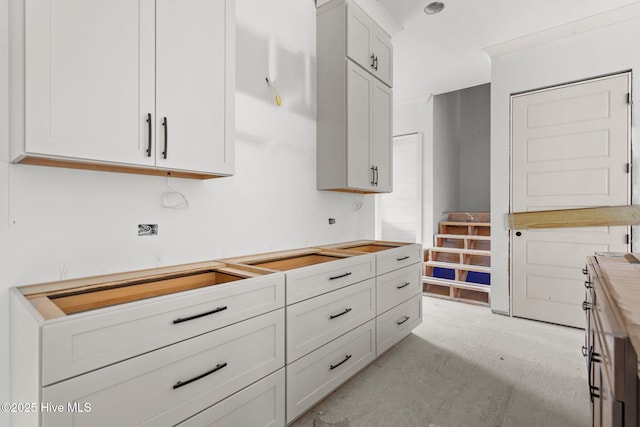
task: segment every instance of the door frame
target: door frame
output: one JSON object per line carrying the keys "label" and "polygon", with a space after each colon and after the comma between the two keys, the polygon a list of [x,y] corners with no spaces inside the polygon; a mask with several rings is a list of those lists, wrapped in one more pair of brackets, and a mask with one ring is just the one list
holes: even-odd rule
{"label": "door frame", "polygon": [[[629,69],[567,82],[524,91],[510,93],[509,108],[509,209],[508,213],[513,213],[513,103],[514,97],[548,91],[583,84],[589,82],[593,82],[617,76],[628,75],[628,90],[631,95],[633,78],[632,70]],[[628,108],[627,151],[629,162],[630,171],[627,175],[627,183],[628,187],[627,198],[627,205],[633,204],[632,195],[633,174],[632,139],[632,108]],[[509,228],[509,241],[508,252],[509,256],[508,267],[509,312],[509,316],[513,318],[513,245],[514,231]],[[628,250],[632,249],[633,235],[631,226],[628,226],[628,233],[629,237],[628,246]]]}
{"label": "door frame", "polygon": [[[423,191],[423,173],[424,169],[423,162],[423,134],[420,132],[412,132],[404,134],[392,136],[392,153],[395,146],[396,139],[402,139],[411,137],[415,137],[417,154],[416,189],[416,197],[419,203],[417,204],[416,239],[416,243],[422,243],[424,226],[423,225],[424,216],[423,215],[424,210]],[[375,219],[375,238],[380,240],[382,232],[381,221],[381,194],[375,196],[375,211],[374,215]],[[392,166],[392,173],[396,170]]]}

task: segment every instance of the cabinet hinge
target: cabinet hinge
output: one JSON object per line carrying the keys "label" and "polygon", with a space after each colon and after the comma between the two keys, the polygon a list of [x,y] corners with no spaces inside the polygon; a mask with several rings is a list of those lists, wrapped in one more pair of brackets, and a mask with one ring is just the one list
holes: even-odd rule
{"label": "cabinet hinge", "polygon": [[628,175],[631,171],[631,165],[630,163],[626,163],[625,166],[625,170]]}
{"label": "cabinet hinge", "polygon": [[629,105],[633,105],[633,102],[632,97],[630,92],[628,92],[627,97],[627,102]]}

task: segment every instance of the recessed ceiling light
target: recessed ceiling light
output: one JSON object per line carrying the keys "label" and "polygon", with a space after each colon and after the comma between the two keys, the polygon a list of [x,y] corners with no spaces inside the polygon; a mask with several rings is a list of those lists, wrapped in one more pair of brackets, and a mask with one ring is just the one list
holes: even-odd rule
{"label": "recessed ceiling light", "polygon": [[443,10],[445,5],[441,2],[433,2],[429,4],[424,8],[424,12],[429,15],[437,14]]}

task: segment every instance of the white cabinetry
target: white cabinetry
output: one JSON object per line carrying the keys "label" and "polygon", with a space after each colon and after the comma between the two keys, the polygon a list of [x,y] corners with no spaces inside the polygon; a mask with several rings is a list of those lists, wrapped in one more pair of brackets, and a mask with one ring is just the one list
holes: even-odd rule
{"label": "white cabinetry", "polygon": [[347,53],[348,57],[370,72],[390,87],[392,86],[392,48],[391,39],[355,2],[350,2],[347,6]]}
{"label": "white cabinetry", "polygon": [[[42,410],[29,414],[12,414],[12,426],[81,426],[176,425],[206,410],[199,419],[214,420],[220,418],[238,421],[240,425],[260,425],[254,420],[264,420],[267,426],[275,419],[278,425],[284,425],[284,388],[285,344],[284,275],[280,273],[259,274],[213,262],[174,267],[151,273],[145,271],[52,283],[11,289],[12,353],[11,373],[16,382],[12,388],[12,401],[36,403],[63,410]],[[246,405],[263,413],[236,411]],[[74,311],[81,303],[87,304],[80,313]],[[268,376],[278,371],[282,372],[278,378]],[[91,304],[103,304],[90,309]]]}
{"label": "white cabinetry", "polygon": [[319,8],[317,14],[318,96],[317,157],[317,189],[372,193],[392,191],[392,148],[391,144],[392,124],[392,48],[389,36],[363,11],[352,1],[335,0]]}
{"label": "white cabinetry", "polygon": [[235,16],[233,0],[187,0],[178,2],[167,0],[117,0],[106,2],[75,0],[12,0],[11,100],[11,158],[13,162],[125,172],[206,178],[233,174],[234,159],[233,140],[234,120]]}

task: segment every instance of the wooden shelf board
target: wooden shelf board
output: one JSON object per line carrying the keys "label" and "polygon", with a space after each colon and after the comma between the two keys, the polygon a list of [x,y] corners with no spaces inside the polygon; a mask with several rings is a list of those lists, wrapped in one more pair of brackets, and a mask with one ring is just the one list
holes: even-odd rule
{"label": "wooden shelf board", "polygon": [[444,262],[433,261],[429,261],[425,263],[428,267],[445,268],[456,270],[461,270],[478,272],[491,273],[491,268],[486,266],[482,266],[465,264],[460,264]]}

